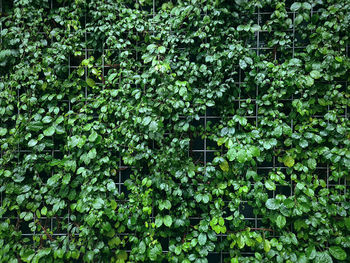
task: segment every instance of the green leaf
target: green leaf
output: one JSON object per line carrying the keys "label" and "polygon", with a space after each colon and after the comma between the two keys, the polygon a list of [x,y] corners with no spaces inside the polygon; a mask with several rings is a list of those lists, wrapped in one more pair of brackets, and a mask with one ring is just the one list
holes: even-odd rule
{"label": "green leaf", "polygon": [[264,241],[264,251],[267,253],[271,250],[271,246],[269,241],[266,239]]}
{"label": "green leaf", "polygon": [[220,162],[220,167],[224,172],[228,172],[229,170],[229,165],[227,161],[225,159],[221,164]]}
{"label": "green leaf", "polygon": [[108,191],[112,191],[116,189],[116,186],[114,182],[112,181],[107,184],[107,189]]}
{"label": "green leaf", "polygon": [[347,254],[346,253],[341,247],[337,246],[331,246],[329,249],[330,254],[336,259],[341,260],[345,260],[347,258]]}
{"label": "green leaf", "polygon": [[24,220],[27,221],[32,220],[34,216],[33,217],[33,213],[29,212],[28,211],[24,217]]}
{"label": "green leaf", "polygon": [[275,210],[279,209],[280,205],[280,203],[278,202],[279,201],[273,198],[270,199],[269,198],[266,202],[266,207],[271,210]]}
{"label": "green leaf", "polygon": [[91,262],[93,262],[94,256],[95,255],[93,251],[87,251],[84,257],[84,261]]}
{"label": "green leaf", "polygon": [[94,87],[95,85],[95,81],[90,78],[88,78],[87,77],[86,82],[90,87]]}
{"label": "green leaf", "polygon": [[28,146],[30,147],[34,147],[38,142],[37,140],[33,139],[32,139],[28,142]]}
{"label": "green leaf", "polygon": [[305,252],[308,259],[311,260],[315,258],[317,253],[315,247],[316,246],[309,246],[306,250]]}
{"label": "green leaf", "polygon": [[43,133],[45,136],[52,136],[53,135],[55,131],[55,127],[54,126],[50,126],[50,127],[44,130]]}
{"label": "green leaf", "polygon": [[155,121],[151,121],[151,122],[149,126],[149,130],[153,132],[157,131],[158,129],[158,123]]}
{"label": "green leaf", "polygon": [[156,261],[159,255],[161,255],[162,251],[162,248],[160,244],[157,244],[148,251],[148,255],[151,261]]}
{"label": "green leaf", "polygon": [[343,61],[343,58],[338,56],[337,57],[336,55],[335,60],[340,63]]}
{"label": "green leaf", "polygon": [[305,76],[306,84],[307,86],[311,87],[314,83],[314,79],[310,76]]}
{"label": "green leaf", "polygon": [[237,158],[238,162],[242,163],[245,162],[247,157],[246,150],[242,149],[240,150],[239,150],[237,154]]}
{"label": "green leaf", "polygon": [[303,2],[302,4],[302,8],[307,10],[311,10],[312,7],[310,3],[306,2]]}
{"label": "green leaf", "polygon": [[155,44],[151,44],[147,46],[147,50],[151,52],[149,53],[153,53],[154,51],[157,47]]}
{"label": "green leaf", "polygon": [[265,183],[265,187],[269,190],[274,191],[272,190],[276,190],[276,186],[274,182],[271,180],[267,180]]}
{"label": "green leaf", "polygon": [[295,2],[291,5],[290,9],[293,13],[294,12],[300,9],[301,7],[301,3],[299,2]]}
{"label": "green leaf", "polygon": [[54,257],[57,258],[63,258],[64,254],[65,253],[63,249],[58,249],[54,250]]}
{"label": "green leaf", "polygon": [[93,226],[95,223],[97,219],[95,215],[93,214],[89,214],[86,218],[86,222],[91,226]]}
{"label": "green leaf", "polygon": [[172,225],[173,221],[171,216],[170,215],[166,215],[163,219],[164,223],[165,226],[170,227]]}
{"label": "green leaf", "polygon": [[7,128],[4,128],[0,127],[0,136],[2,136],[6,135],[7,131]]}
{"label": "green leaf", "polygon": [[260,25],[254,24],[251,26],[251,32],[253,33],[257,31],[261,30],[261,29]]}
{"label": "green leaf", "polygon": [[158,52],[162,54],[166,52],[166,48],[163,46],[159,46],[158,48]]}
{"label": "green leaf", "polygon": [[71,176],[70,174],[65,174],[62,179],[62,184],[65,185],[69,183],[70,182]]}
{"label": "green leaf", "polygon": [[91,149],[88,153],[88,157],[91,159],[94,159],[96,157],[97,153],[96,149],[95,148]]}
{"label": "green leaf", "polygon": [[346,218],[344,218],[344,223],[348,231],[349,229],[350,231],[350,218],[348,217]]}
{"label": "green leaf", "polygon": [[208,203],[210,200],[210,199],[209,195],[204,195],[202,196],[202,200],[204,203]]}
{"label": "green leaf", "polygon": [[288,167],[293,167],[295,162],[295,161],[292,156],[288,155],[286,155],[283,159],[284,166],[285,165]]}
{"label": "green leaf", "polygon": [[[121,260],[123,261],[121,262],[120,263],[125,262],[126,259],[127,261],[128,256],[127,252],[123,250],[121,251],[119,251],[117,255],[118,260]],[[118,261],[117,262],[119,263]]]}
{"label": "green leaf", "polygon": [[36,255],[37,259],[39,259],[50,254],[51,252],[51,248],[46,248],[44,249],[38,250],[37,254]]}
{"label": "green leaf", "polygon": [[284,216],[280,215],[278,215],[277,218],[276,223],[279,228],[283,228],[285,226],[286,222],[286,218]]}
{"label": "green leaf", "polygon": [[108,76],[108,82],[111,83],[112,83],[114,79],[118,76],[118,73],[112,73],[112,74]]}
{"label": "green leaf", "polygon": [[176,255],[180,255],[182,250],[181,246],[177,246],[175,249],[175,251],[174,251]]}
{"label": "green leaf", "polygon": [[300,140],[299,144],[302,148],[306,148],[308,145],[308,141],[304,139]]}
{"label": "green leaf", "polygon": [[139,244],[138,249],[139,247],[139,251],[138,252],[142,254],[146,252],[146,245],[144,241],[141,241]]}
{"label": "green leaf", "polygon": [[59,116],[55,121],[55,122],[57,125],[63,122],[64,121],[64,117],[63,116]]}
{"label": "green leaf", "polygon": [[253,157],[259,157],[260,155],[260,149],[256,146],[250,146],[250,147],[249,149]]}
{"label": "green leaf", "polygon": [[116,209],[118,205],[118,204],[115,200],[111,200],[110,205],[112,210],[116,210]]}
{"label": "green leaf", "polygon": [[41,210],[41,214],[45,216],[47,213],[47,208],[45,205]]}
{"label": "green leaf", "polygon": [[311,158],[309,159],[308,159],[307,163],[309,168],[311,169],[315,169],[317,165],[317,163],[315,159]]}
{"label": "green leaf", "polygon": [[88,140],[91,142],[93,142],[97,139],[98,135],[95,131],[91,131],[93,132],[89,135]]}
{"label": "green leaf", "polygon": [[181,88],[180,86],[179,95],[183,97],[186,93],[187,95],[187,91],[186,87],[182,86]]}
{"label": "green leaf", "polygon": [[240,58],[239,64],[241,69],[245,69],[247,66],[247,64],[245,60],[241,59]]}
{"label": "green leaf", "polygon": [[327,253],[329,252],[317,252],[315,260],[315,262],[324,263],[333,263],[333,261],[329,254]]}
{"label": "green leaf", "polygon": [[46,124],[52,122],[52,117],[50,116],[45,116],[42,120],[42,122]]}
{"label": "green leaf", "polygon": [[83,76],[85,72],[84,68],[79,68],[77,71],[78,74],[81,78]]}
{"label": "green leaf", "polygon": [[200,235],[198,237],[198,243],[203,246],[206,242],[207,240],[207,235],[204,233],[200,233]]}
{"label": "green leaf", "polygon": [[303,14],[298,14],[295,18],[294,22],[295,26],[299,25],[303,20],[304,19],[302,15]]}
{"label": "green leaf", "polygon": [[321,73],[319,71],[315,70],[314,70],[310,72],[310,76],[314,79],[319,79],[321,77]]}
{"label": "green leaf", "polygon": [[236,149],[232,148],[228,150],[227,155],[228,160],[231,162],[235,159],[236,159],[237,153]]}
{"label": "green leaf", "polygon": [[159,228],[163,223],[163,218],[159,217],[156,217],[155,222],[156,227]]}

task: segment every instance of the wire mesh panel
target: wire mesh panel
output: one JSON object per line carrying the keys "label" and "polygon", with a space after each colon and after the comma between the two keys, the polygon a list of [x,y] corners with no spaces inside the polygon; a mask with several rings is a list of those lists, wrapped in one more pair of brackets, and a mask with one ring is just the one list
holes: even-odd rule
{"label": "wire mesh panel", "polygon": [[350,164],[349,147],[349,52],[348,48],[349,10],[347,1],[301,3],[288,1],[233,1],[87,1],[31,0],[27,1],[0,1],[1,20],[0,83],[1,145],[1,262],[304,262],[308,259],[317,262],[348,259],[349,214],[347,176]]}

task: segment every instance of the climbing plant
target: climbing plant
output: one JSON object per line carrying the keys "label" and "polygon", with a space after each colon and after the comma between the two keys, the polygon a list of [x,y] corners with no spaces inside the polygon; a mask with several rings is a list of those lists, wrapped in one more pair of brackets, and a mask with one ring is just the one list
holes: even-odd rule
{"label": "climbing plant", "polygon": [[350,2],[346,0],[310,0],[303,2],[280,0],[219,0],[213,1],[191,0],[5,0],[1,4],[0,83],[0,191],[1,195],[0,224],[0,262],[203,262],[348,262],[350,258],[350,210],[348,181],[350,168],[349,67]]}

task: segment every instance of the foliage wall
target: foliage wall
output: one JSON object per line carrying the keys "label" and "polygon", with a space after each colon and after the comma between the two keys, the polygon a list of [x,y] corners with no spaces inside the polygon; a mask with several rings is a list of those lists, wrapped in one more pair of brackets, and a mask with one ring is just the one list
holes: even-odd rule
{"label": "foliage wall", "polygon": [[350,2],[346,0],[310,0],[303,2],[276,0],[191,0],[166,1],[156,0],[3,0],[1,8],[0,91],[0,191],[1,195],[0,224],[0,262],[7,262],[266,262],[350,262],[350,212],[348,179],[350,170],[349,67]]}

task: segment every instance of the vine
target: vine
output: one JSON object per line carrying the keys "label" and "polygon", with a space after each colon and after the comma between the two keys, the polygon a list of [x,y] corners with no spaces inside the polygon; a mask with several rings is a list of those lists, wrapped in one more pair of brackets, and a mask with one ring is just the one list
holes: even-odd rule
{"label": "vine", "polygon": [[221,0],[143,1],[16,0],[2,1],[0,59],[0,140],[1,144],[0,169],[1,216],[0,229],[0,262],[7,262],[220,262],[345,262],[349,261],[350,231],[348,175],[350,170],[349,67],[350,2],[346,0],[318,0],[295,2],[281,0],[229,1]]}

